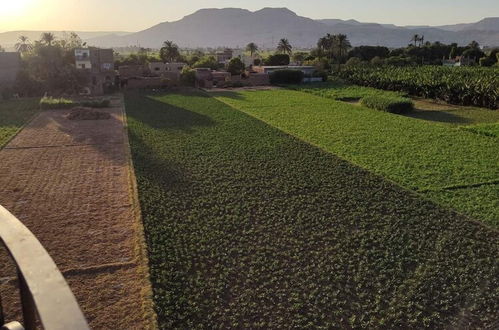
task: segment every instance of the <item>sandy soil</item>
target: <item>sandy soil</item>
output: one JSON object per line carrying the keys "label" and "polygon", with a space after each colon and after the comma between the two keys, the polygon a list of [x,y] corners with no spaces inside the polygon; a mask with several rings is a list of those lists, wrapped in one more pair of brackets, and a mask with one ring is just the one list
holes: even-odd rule
{"label": "sandy soil", "polygon": [[[155,323],[144,247],[140,213],[135,194],[132,168],[121,100],[114,100],[113,108],[97,110],[110,113],[110,120],[70,120],[66,118],[70,110],[43,111],[0,152],[0,203],[23,222],[40,240],[65,276],[93,329],[145,329],[153,327]],[[0,290],[8,320],[20,320],[14,268],[2,250],[0,254]]]}

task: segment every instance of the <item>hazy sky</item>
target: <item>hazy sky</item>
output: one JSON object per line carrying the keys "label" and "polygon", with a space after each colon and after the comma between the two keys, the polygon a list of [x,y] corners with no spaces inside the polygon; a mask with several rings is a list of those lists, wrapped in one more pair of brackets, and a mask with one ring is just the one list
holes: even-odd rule
{"label": "hazy sky", "polygon": [[352,18],[365,22],[393,23],[399,25],[438,25],[477,21],[484,17],[499,16],[499,0],[331,0],[186,0],[19,0],[0,0],[0,32],[12,30],[43,30],[118,31],[137,31],[151,26],[160,22],[177,20],[201,8],[216,8],[233,7],[257,10],[266,7],[287,7],[300,15],[312,18],[335,18],[348,19]]}

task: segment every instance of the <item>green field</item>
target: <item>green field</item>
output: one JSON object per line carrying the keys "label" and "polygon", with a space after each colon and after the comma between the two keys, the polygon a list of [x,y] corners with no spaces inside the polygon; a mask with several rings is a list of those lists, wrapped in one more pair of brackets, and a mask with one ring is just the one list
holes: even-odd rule
{"label": "green field", "polygon": [[[445,104],[430,100],[415,98],[415,110],[405,115],[410,117],[433,122],[458,126],[462,126],[483,123],[495,123],[499,122],[499,111],[491,111],[490,109],[467,106],[460,106]],[[353,103],[359,102],[362,98],[370,96],[395,97],[407,97],[406,93],[382,90],[373,88],[349,84],[339,79],[335,78],[327,82],[301,85],[290,86],[289,88],[332,99]]]}
{"label": "green field", "polygon": [[[299,140],[201,92],[186,92],[162,95],[127,94],[125,98],[132,152],[148,246],[152,284],[160,328],[179,328],[429,328],[490,327],[497,319],[499,235],[496,231],[436,205],[332,154]],[[300,125],[306,139],[315,130],[319,138],[330,124],[329,146],[337,146],[341,155],[357,153],[358,159],[373,159],[362,154],[380,144],[383,150],[388,131],[377,127],[368,118],[386,114],[359,108],[341,107],[334,101],[293,91],[237,93],[222,99],[245,111],[284,128],[277,119],[282,116],[301,120],[286,130]],[[381,132],[367,148],[361,144],[346,146],[345,142],[364,139],[367,129]],[[386,127],[395,126],[403,137],[407,133],[403,122],[421,122],[403,117],[402,123],[386,121]],[[492,174],[475,165],[476,179],[482,180]],[[335,121],[326,115],[320,120],[311,119],[322,108],[325,114],[335,112]],[[459,142],[468,143],[468,135],[480,139],[485,137],[463,131]],[[432,186],[433,180],[412,174],[423,186]],[[438,134],[445,139],[445,129],[435,133],[423,131],[425,138]],[[489,164],[494,158],[478,150]],[[363,120],[348,124],[352,114]],[[386,157],[393,164],[398,152]],[[347,133],[335,134],[340,129]]]}
{"label": "green field", "polygon": [[[224,92],[217,94],[218,99],[232,106],[290,134],[387,178],[411,190],[418,191],[443,205],[459,210],[495,226],[499,224],[499,207],[498,203],[499,189],[499,140],[450,126],[372,110],[363,107],[291,90]],[[489,185],[485,192],[475,186]],[[497,197],[491,202],[489,197]]]}
{"label": "green field", "polygon": [[35,98],[26,99],[5,101],[0,101],[0,148],[4,146],[10,138],[17,133],[20,128],[35,114],[38,109],[38,105],[39,99]]}

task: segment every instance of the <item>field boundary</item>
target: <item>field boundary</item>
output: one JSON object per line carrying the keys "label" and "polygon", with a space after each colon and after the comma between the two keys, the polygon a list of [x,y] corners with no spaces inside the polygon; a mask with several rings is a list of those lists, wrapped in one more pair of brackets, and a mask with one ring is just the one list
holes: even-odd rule
{"label": "field boundary", "polygon": [[[495,230],[493,231],[499,232],[499,228],[494,227],[467,214],[453,208],[448,205],[442,204],[434,200],[429,198],[423,194],[425,191],[407,188],[390,178],[384,176],[379,173],[343,157],[335,153],[330,152],[323,147],[310,141],[306,141],[297,136],[296,136],[291,133],[274,126],[259,118],[254,116],[243,110],[237,108],[221,99],[207,93],[205,93],[211,97],[215,97],[219,101],[237,111],[247,115],[265,124],[278,130],[287,135],[304,143],[308,144],[321,150],[324,152],[329,153],[352,165],[362,169],[382,179],[387,181],[412,195],[433,203],[443,209],[449,211],[451,211],[467,218],[472,222],[485,228]],[[289,89],[293,91],[302,93],[319,98],[324,98],[321,96],[297,90]],[[331,98],[327,98],[334,102],[343,102]]]}
{"label": "field boundary", "polygon": [[157,316],[154,309],[153,291],[150,278],[149,261],[147,250],[147,246],[144,227],[142,217],[140,202],[138,195],[138,189],[130,144],[128,134],[128,123],[124,96],[122,93],[121,97],[123,116],[123,124],[124,128],[123,132],[125,140],[127,158],[129,169],[129,187],[132,199],[132,204],[137,232],[136,242],[136,253],[140,262],[140,269],[148,285],[143,290],[143,295],[148,298],[143,305],[144,314],[150,322],[149,329],[158,329]]}

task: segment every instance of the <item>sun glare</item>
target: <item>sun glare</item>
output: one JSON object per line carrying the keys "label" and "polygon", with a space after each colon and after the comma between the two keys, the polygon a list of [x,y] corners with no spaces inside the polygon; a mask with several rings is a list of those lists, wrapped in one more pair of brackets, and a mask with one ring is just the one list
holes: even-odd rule
{"label": "sun glare", "polygon": [[23,13],[34,1],[35,0],[1,0],[0,3],[0,17],[4,17],[8,18],[10,16],[17,16]]}

